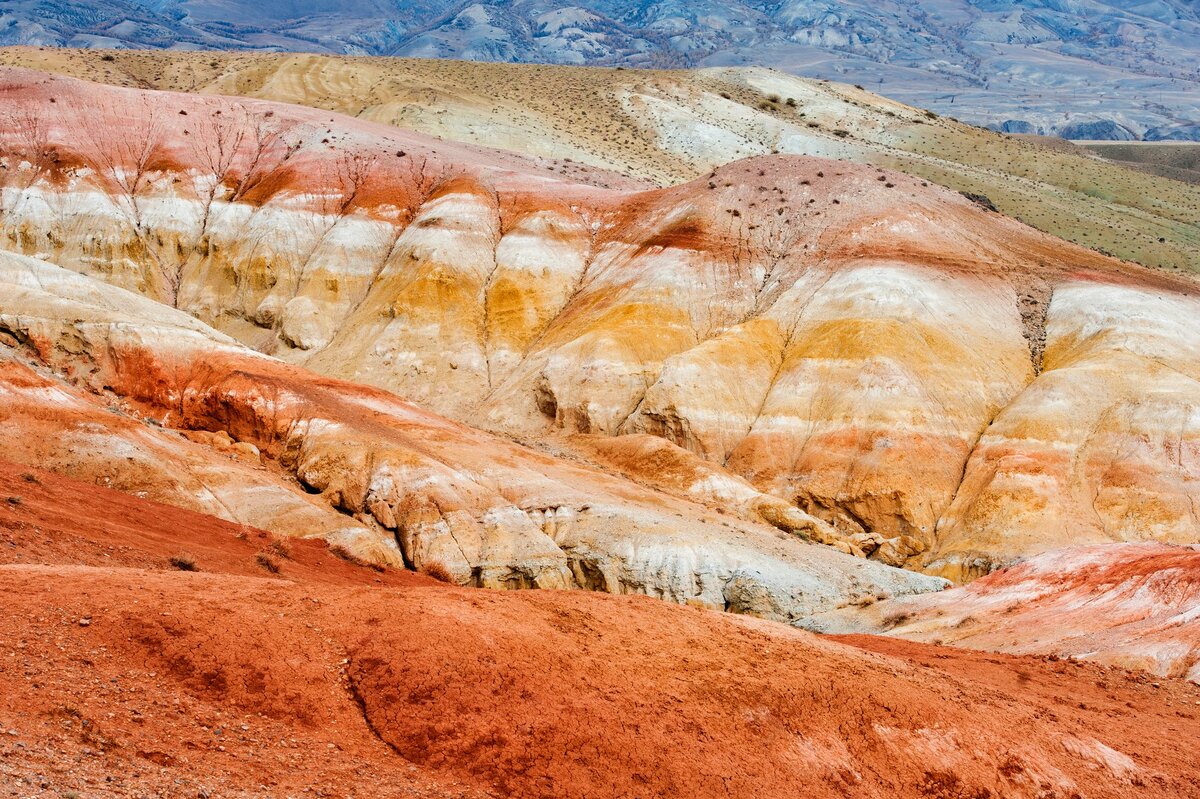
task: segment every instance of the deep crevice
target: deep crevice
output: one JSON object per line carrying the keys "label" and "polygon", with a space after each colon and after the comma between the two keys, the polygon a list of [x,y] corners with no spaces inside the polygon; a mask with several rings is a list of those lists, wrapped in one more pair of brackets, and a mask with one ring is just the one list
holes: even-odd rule
{"label": "deep crevice", "polygon": [[1022,324],[1022,334],[1026,341],[1030,355],[1030,360],[1035,377],[1043,372],[1043,360],[1046,343],[1046,322],[1053,289],[1041,277],[1033,277],[1026,287],[1017,290],[1017,304]]}

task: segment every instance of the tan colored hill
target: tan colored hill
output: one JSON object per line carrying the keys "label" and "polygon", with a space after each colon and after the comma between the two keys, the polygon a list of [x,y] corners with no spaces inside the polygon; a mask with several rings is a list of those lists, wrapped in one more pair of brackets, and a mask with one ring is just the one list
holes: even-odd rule
{"label": "tan colored hill", "polygon": [[256,97],[323,108],[463,142],[500,147],[560,161],[558,168],[571,175],[582,162],[665,185],[686,181],[740,157],[777,152],[824,156],[903,171],[960,191],[984,195],[1002,211],[1052,235],[1144,264],[1189,273],[1200,263],[1200,187],[1126,169],[1100,159],[1045,147],[929,115],[850,86],[803,79],[763,70],[646,71],[402,59],[283,55],[13,48],[0,51],[0,63],[28,66],[124,86]]}
{"label": "tan colored hill", "polygon": [[[879,561],[966,580],[1027,555],[1072,543],[1151,540],[1196,542],[1200,392],[1194,284],[1058,241],[918,178],[850,163],[782,155],[742,160],[678,187],[635,191],[552,177],[546,164],[306,108],[113,88],[22,70],[9,70],[0,90],[16,121],[0,130],[6,153],[2,246],[177,306],[249,347],[330,376],[395,392],[431,411],[623,474],[654,491],[723,508]],[[471,455],[475,433],[464,429],[461,442],[434,457],[470,482],[421,524],[457,575],[566,574],[563,554],[541,534],[583,535],[602,562],[639,563],[632,578],[588,566],[573,581],[722,604],[751,556],[721,555],[716,584],[706,584],[709,551],[731,552],[720,529],[653,522],[652,499],[629,496],[619,522],[591,527],[603,514],[576,515],[594,491],[610,509],[615,493],[568,469],[550,497],[540,497],[523,458]],[[390,460],[353,462],[353,491],[323,477],[306,482],[350,515],[368,513],[386,529],[406,530],[405,479],[375,476]],[[472,507],[472,542],[496,533],[508,548],[467,547],[437,524],[447,505]],[[72,333],[76,313],[55,300],[54,331],[68,354],[110,352],[113,346]],[[90,385],[168,404],[178,388],[92,378]],[[792,616],[789,582],[753,578],[771,615]],[[224,419],[179,411],[169,423],[235,432]],[[299,428],[252,432],[259,449],[282,449]],[[665,535],[671,548],[631,547],[622,533]],[[279,386],[278,364],[245,380]],[[16,283],[31,281],[38,267],[13,265]],[[511,525],[482,511],[515,506]],[[9,327],[18,338],[31,335],[19,312]]]}

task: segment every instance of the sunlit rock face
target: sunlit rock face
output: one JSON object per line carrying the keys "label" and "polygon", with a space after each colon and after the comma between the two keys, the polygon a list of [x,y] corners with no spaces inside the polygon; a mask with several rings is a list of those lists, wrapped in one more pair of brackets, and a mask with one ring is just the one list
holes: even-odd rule
{"label": "sunlit rock face", "polygon": [[[178,310],[35,259],[0,253],[0,285],[5,299],[0,318],[0,439],[8,458],[287,535],[320,536],[366,560],[421,569],[437,563],[460,583],[495,588],[584,588],[615,593],[643,593],[679,602],[793,621],[858,596],[887,596],[942,587],[941,580],[858,560],[849,552],[804,541],[831,537],[821,522],[714,470],[707,494],[680,489],[675,499],[590,467],[541,454],[431,413],[381,390],[323,377],[250,350]],[[705,500],[735,510],[725,517],[705,508]]]}
{"label": "sunlit rock face", "polygon": [[[948,279],[936,272],[899,265],[860,265],[798,281],[769,314],[673,360],[650,391],[639,420],[646,429],[669,430],[671,416],[686,416],[691,435],[703,442],[699,447],[753,482],[833,521],[846,531],[909,535],[932,545],[934,529],[960,479],[964,461],[981,431],[1030,376],[1029,358],[1009,288],[996,280]],[[702,402],[717,413],[679,413]],[[713,401],[721,395],[734,397],[735,403]]]}
{"label": "sunlit rock face", "polygon": [[[1200,540],[1193,506],[1200,492],[1194,426],[1197,320],[1190,285],[1062,243],[913,177],[837,161],[777,156],[736,162],[692,183],[648,191],[608,190],[555,178],[539,163],[307,109],[270,104],[125,91],[10,69],[0,88],[13,113],[0,126],[5,181],[0,232],[2,246],[176,306],[254,350],[323,374],[395,392],[424,409],[539,446],[563,447],[562,436],[654,436],[706,463],[717,484],[754,492],[755,502],[738,500],[739,518],[833,544],[846,552],[961,579],[1033,552],[1085,540]],[[317,490],[348,499],[343,509],[393,529],[370,508],[402,504],[412,474],[385,470],[348,493],[314,477]],[[647,586],[643,578],[565,561],[528,529],[517,537],[547,547],[543,569],[565,582]],[[666,570],[656,584],[716,601],[702,561]],[[455,551],[446,532],[435,553],[466,573],[488,559]],[[540,504],[533,529],[555,528],[566,500]],[[638,483],[661,483],[649,460],[622,467]],[[516,530],[501,512],[472,522],[486,529]],[[309,428],[331,440],[353,436],[323,422]],[[591,533],[571,544],[579,552],[600,546]],[[603,461],[612,455],[586,446],[578,457]],[[629,530],[662,529],[649,513]],[[644,573],[660,556],[641,550]]]}
{"label": "sunlit rock face", "polygon": [[931,567],[950,576],[970,576],[988,571],[997,555],[1038,552],[1063,544],[1127,541],[1195,542],[1200,524],[1196,502],[1200,492],[1200,350],[1196,337],[1200,305],[1194,298],[1142,287],[1073,280],[1056,288],[1047,317],[1046,371],[997,417],[972,454],[960,491],[939,528],[939,552]]}

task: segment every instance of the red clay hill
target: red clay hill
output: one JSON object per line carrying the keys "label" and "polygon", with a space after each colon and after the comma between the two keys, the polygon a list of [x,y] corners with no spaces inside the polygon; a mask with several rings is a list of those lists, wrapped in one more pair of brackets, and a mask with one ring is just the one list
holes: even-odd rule
{"label": "red clay hill", "polygon": [[[978,653],[878,638],[827,639],[772,623],[651,600],[576,592],[504,592],[452,587],[421,576],[349,563],[313,540],[279,545],[266,533],[20,466],[0,465],[0,597],[0,783],[13,796],[278,796],[781,797],[1199,797],[1194,756],[1200,741],[1200,687],[1078,662]],[[178,569],[181,552],[197,570]]]}

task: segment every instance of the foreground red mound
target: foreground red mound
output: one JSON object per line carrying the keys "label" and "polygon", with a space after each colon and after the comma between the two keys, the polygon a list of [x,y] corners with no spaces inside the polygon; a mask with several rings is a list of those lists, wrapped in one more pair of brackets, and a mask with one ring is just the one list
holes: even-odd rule
{"label": "foreground red mound", "polygon": [[[9,565],[0,566],[0,782],[14,795],[163,796],[448,796],[615,797],[684,796],[1041,797],[1200,796],[1193,757],[1200,740],[1200,687],[1091,665],[976,653],[867,637],[843,643],[773,624],[632,597],[566,592],[497,592],[456,588],[343,563],[313,543],[295,544],[276,575],[257,564],[255,532],[184,512],[42,473],[8,467],[0,471],[0,533]],[[193,553],[201,572],[173,571],[161,561],[181,547]],[[65,565],[68,539],[79,544],[86,566]]]}

